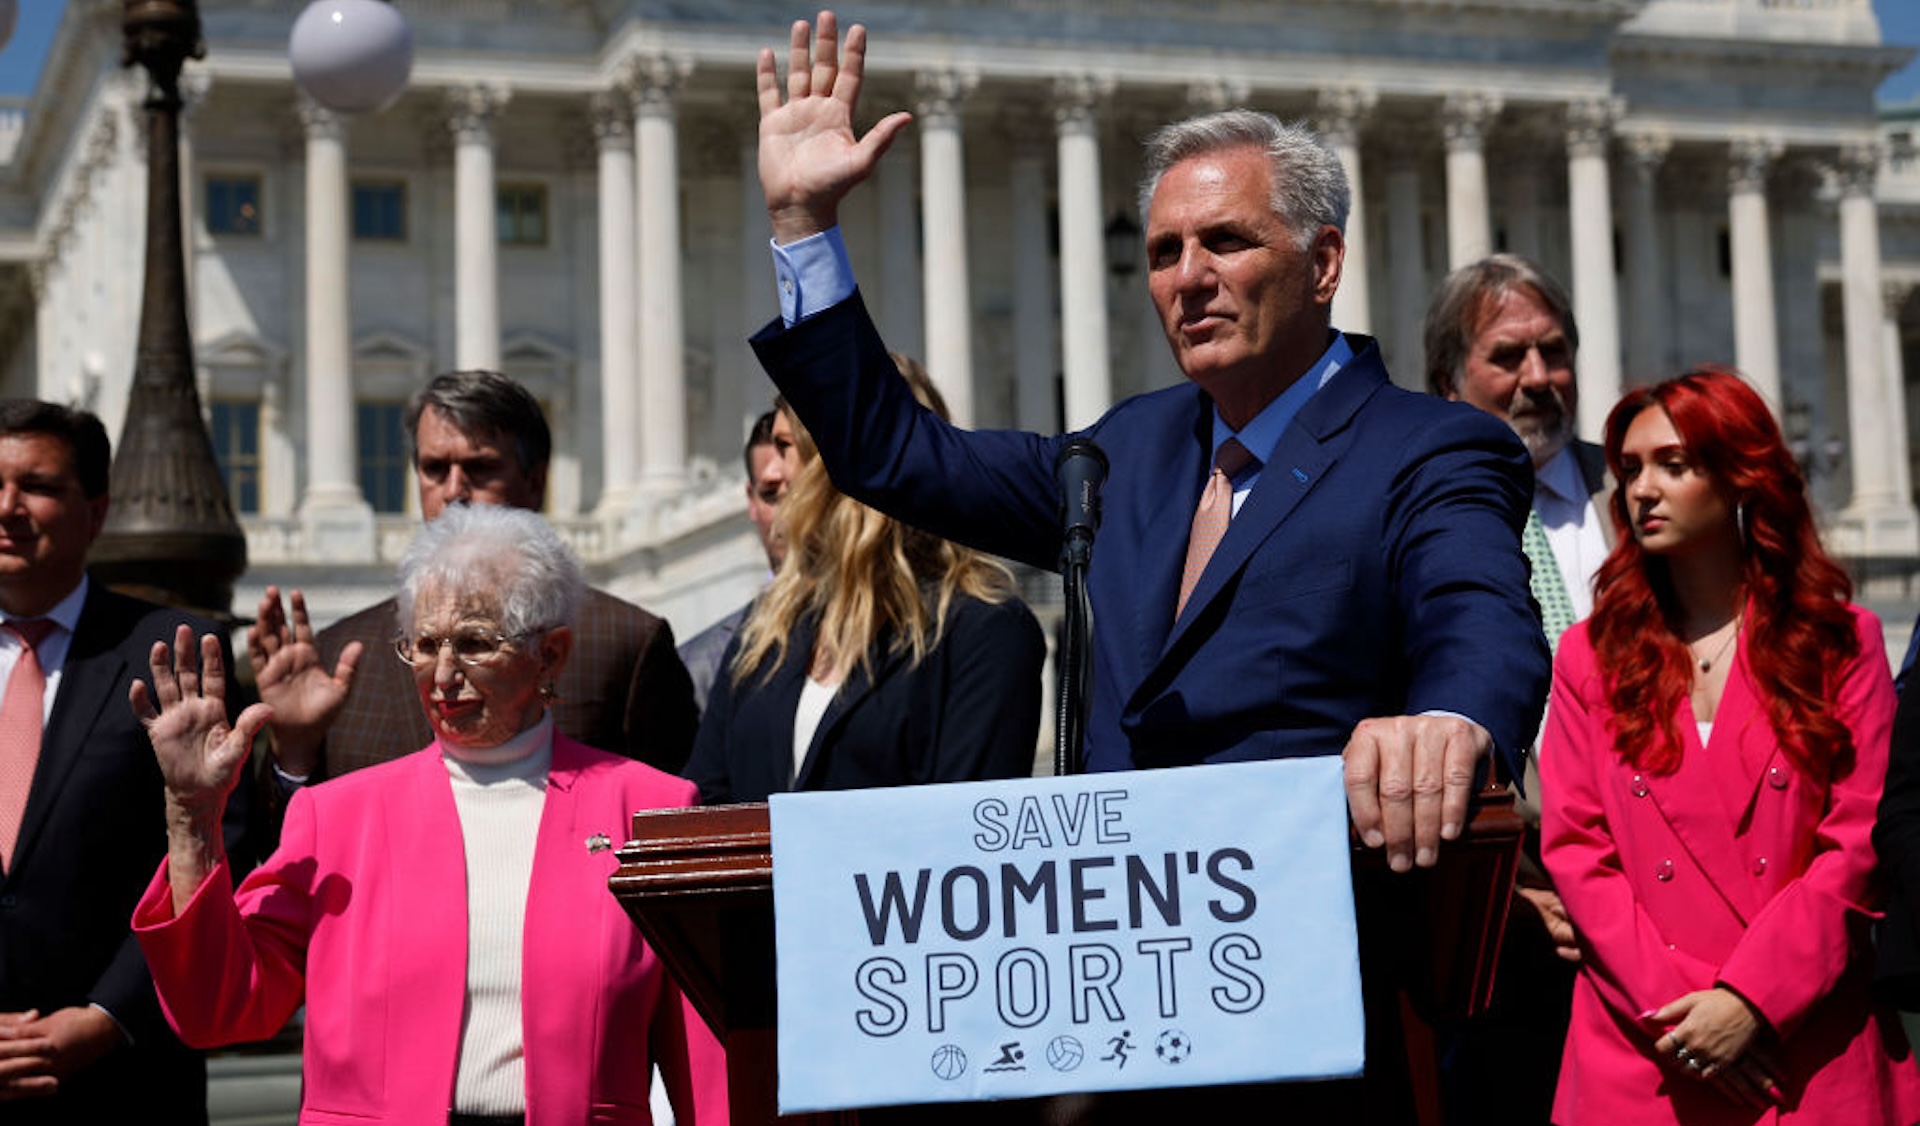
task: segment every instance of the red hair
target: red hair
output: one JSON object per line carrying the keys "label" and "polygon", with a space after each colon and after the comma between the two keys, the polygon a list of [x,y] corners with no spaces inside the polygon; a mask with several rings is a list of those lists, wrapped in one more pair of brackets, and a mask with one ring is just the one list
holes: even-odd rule
{"label": "red hair", "polygon": [[[1745,587],[1744,658],[1760,690],[1772,729],[1792,765],[1820,777],[1828,759],[1852,752],[1850,731],[1832,715],[1828,672],[1859,653],[1859,642],[1847,604],[1853,591],[1849,576],[1821,549],[1803,479],[1766,404],[1738,375],[1718,367],[1697,367],[1662,383],[1632,390],[1612,409],[1605,427],[1605,456],[1617,480],[1622,480],[1621,451],[1629,425],[1644,409],[1663,409],[1685,445],[1688,456],[1744,515],[1741,576]],[[1692,655],[1676,629],[1681,615],[1665,558],[1647,553],[1632,534],[1625,486],[1616,490],[1611,505],[1617,544],[1596,575],[1597,598],[1588,630],[1612,712],[1613,746],[1625,761],[1650,772],[1667,773],[1679,767],[1683,744],[1675,716],[1692,688]]]}

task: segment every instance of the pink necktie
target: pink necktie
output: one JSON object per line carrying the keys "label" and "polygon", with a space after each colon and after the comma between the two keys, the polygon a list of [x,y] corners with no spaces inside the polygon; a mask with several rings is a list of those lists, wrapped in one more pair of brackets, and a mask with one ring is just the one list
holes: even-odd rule
{"label": "pink necktie", "polygon": [[1176,621],[1183,611],[1208,562],[1226,531],[1232,515],[1233,492],[1232,479],[1256,460],[1237,439],[1229,438],[1217,450],[1214,466],[1194,514],[1176,611]]}
{"label": "pink necktie", "polygon": [[19,637],[23,646],[0,700],[0,864],[11,870],[15,849],[39,755],[44,722],[44,699],[46,676],[35,649],[57,625],[49,619],[0,622]]}

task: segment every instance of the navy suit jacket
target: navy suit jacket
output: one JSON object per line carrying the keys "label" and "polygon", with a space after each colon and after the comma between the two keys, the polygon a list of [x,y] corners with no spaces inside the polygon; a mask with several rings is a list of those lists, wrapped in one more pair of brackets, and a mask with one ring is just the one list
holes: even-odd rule
{"label": "navy suit jacket", "polygon": [[[1353,360],[1310,398],[1282,436],[1177,622],[1173,615],[1192,515],[1208,472],[1213,406],[1207,395],[1189,383],[1125,400],[1081,434],[1101,444],[1112,464],[1087,583],[1094,626],[1094,675],[1086,742],[1089,769],[1104,770],[1340,753],[1356,724],[1368,716],[1451,710],[1485,725],[1510,768],[1540,721],[1551,669],[1518,538],[1531,502],[1531,462],[1505,424],[1473,408],[1393,387],[1372,340],[1355,336]],[[837,487],[886,513],[977,548],[1053,569],[1061,546],[1053,465],[1066,436],[959,430],[917,406],[857,296],[795,326],[768,325],[752,341],[762,363],[813,434]]]}
{"label": "navy suit jacket", "polygon": [[[155,640],[171,641],[177,622],[220,637],[228,669],[234,668],[224,629],[204,618],[123,596],[94,580],[78,619],[46,728],[12,866],[0,881],[0,1011],[54,1009],[97,1003],[110,1012],[133,1039],[69,1080],[54,1097],[3,1104],[0,1121],[21,1126],[100,1122],[205,1123],[205,1071],[200,1055],[182,1046],[160,1011],[144,957],[130,930],[133,907],[167,850],[162,777],[150,742],[127,701],[132,679],[148,679],[148,653]],[[250,867],[250,850],[243,839],[250,803],[242,785],[228,802],[226,844],[237,871]]]}

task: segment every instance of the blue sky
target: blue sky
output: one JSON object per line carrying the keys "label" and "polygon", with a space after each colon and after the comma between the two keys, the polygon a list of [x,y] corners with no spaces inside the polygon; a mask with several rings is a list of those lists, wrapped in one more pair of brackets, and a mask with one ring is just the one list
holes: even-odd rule
{"label": "blue sky", "polygon": [[[19,0],[18,25],[11,41],[0,52],[0,96],[30,93],[65,0]],[[1880,22],[1884,39],[1891,44],[1920,46],[1920,3],[1915,0],[1873,0],[1873,6]],[[1920,98],[1920,61],[1888,79],[1879,92],[1884,101],[1905,102]],[[804,7],[796,3],[796,12]]]}

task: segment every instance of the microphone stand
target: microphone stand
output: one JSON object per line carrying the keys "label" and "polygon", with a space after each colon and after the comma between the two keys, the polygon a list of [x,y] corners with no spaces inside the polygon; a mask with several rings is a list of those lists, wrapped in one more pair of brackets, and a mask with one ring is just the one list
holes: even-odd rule
{"label": "microphone stand", "polygon": [[1089,440],[1076,438],[1064,445],[1056,462],[1056,477],[1060,485],[1064,531],[1060,559],[1064,604],[1059,656],[1060,686],[1057,703],[1054,775],[1059,776],[1084,772],[1085,715],[1090,673],[1089,647],[1092,616],[1085,582],[1099,519],[1099,493],[1109,466],[1102,450]]}
{"label": "microphone stand", "polygon": [[1085,705],[1089,673],[1090,607],[1086,590],[1086,570],[1091,557],[1092,533],[1068,535],[1062,550],[1062,574],[1064,606],[1060,655],[1061,687],[1058,700],[1054,770],[1056,777],[1084,772]]}

